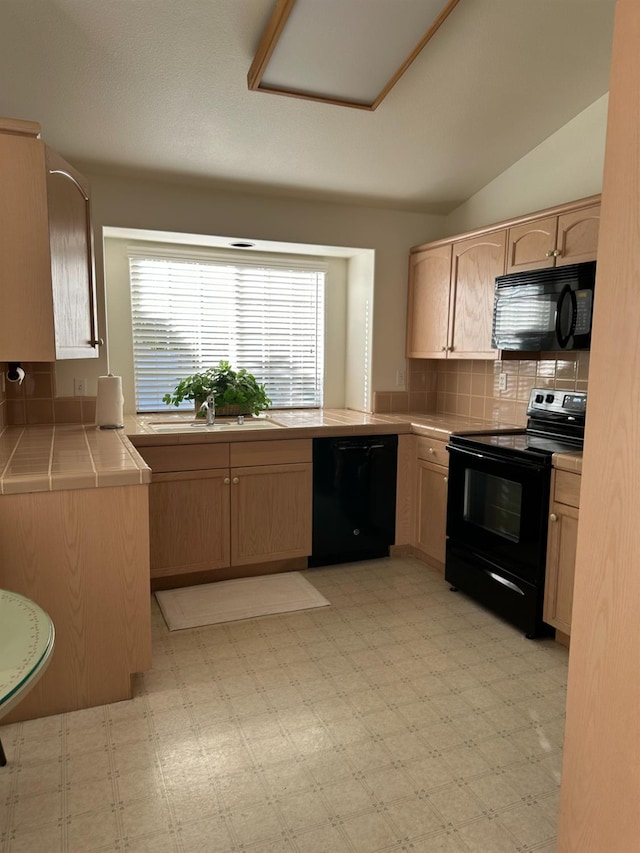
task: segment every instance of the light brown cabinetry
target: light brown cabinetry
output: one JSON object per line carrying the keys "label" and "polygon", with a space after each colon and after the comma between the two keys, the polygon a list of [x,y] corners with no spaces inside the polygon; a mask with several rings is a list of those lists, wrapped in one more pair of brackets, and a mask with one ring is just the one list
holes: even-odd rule
{"label": "light brown cabinetry", "polygon": [[453,296],[449,322],[449,356],[456,358],[495,359],[498,353],[491,346],[495,277],[504,273],[505,265],[506,231],[497,231],[454,243],[452,265],[452,280]]}
{"label": "light brown cabinetry", "polygon": [[415,247],[411,250],[409,264],[406,353],[408,358],[496,359],[499,353],[491,347],[495,278],[502,274],[524,270],[577,263],[596,259],[600,211],[598,196],[556,207],[540,213],[493,225],[475,232]]}
{"label": "light brown cabinetry", "polygon": [[157,577],[276,561],[308,556],[311,552],[312,468],[312,440],[281,440],[180,446],[170,445],[137,448],[153,470],[150,497],[151,575]]}
{"label": "light brown cabinetry", "polygon": [[525,270],[572,264],[596,259],[600,216],[600,203],[573,210],[570,210],[560,214],[536,219],[509,228],[508,240],[507,273]]}
{"label": "light brown cabinetry", "polygon": [[407,356],[415,358],[461,358],[494,359],[497,354],[491,347],[491,333],[495,277],[504,272],[506,240],[506,230],[504,230],[414,252],[410,257],[407,336]]}
{"label": "light brown cabinetry", "polygon": [[150,550],[151,576],[160,576],[212,569],[224,568],[230,565],[230,513],[229,474],[227,469],[222,470],[186,471],[154,474],[150,490],[149,510]]}
{"label": "light brown cabinetry", "polygon": [[581,478],[579,474],[564,471],[554,470],[552,476],[551,496],[548,535],[544,606],[543,620],[566,635],[570,635],[579,511],[579,499]]}
{"label": "light brown cabinetry", "polygon": [[417,444],[417,488],[416,509],[417,517],[415,546],[421,554],[432,565],[443,570],[445,559],[446,533],[446,517],[448,478],[448,455],[445,442],[423,438],[419,438]]}
{"label": "light brown cabinetry", "polygon": [[0,499],[0,586],[22,594],[36,601],[53,619],[56,637],[51,663],[38,684],[2,722],[6,722],[61,713],[132,698],[131,674],[151,668],[151,644],[149,575],[148,485],[127,486],[3,495]]}
{"label": "light brown cabinetry", "polygon": [[3,310],[0,314],[0,360],[52,361],[56,359],[97,357],[98,350],[92,234],[90,221],[88,188],[81,175],[39,139],[40,126],[34,123],[0,119],[0,288],[3,294]]}
{"label": "light brown cabinetry", "polygon": [[410,254],[409,269],[408,313],[407,334],[407,356],[414,358],[443,358],[447,356],[450,298],[452,245],[444,245]]}

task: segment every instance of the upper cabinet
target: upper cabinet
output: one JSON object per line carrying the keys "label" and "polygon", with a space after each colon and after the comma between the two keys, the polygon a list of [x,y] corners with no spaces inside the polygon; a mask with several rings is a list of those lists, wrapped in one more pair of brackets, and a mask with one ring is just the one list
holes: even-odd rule
{"label": "upper cabinet", "polygon": [[413,358],[464,358],[495,359],[498,353],[491,349],[492,316],[495,277],[504,273],[506,238],[506,229],[465,240],[418,250],[410,255],[407,336],[407,356]]}
{"label": "upper cabinet", "polygon": [[409,268],[409,283],[408,302],[410,306],[407,317],[407,356],[415,358],[443,358],[447,356],[450,300],[452,245],[445,245],[419,251],[410,255]]}
{"label": "upper cabinet", "polygon": [[407,357],[437,359],[496,359],[499,352],[491,348],[495,277],[516,271],[577,263],[596,259],[600,210],[599,197],[592,197],[514,220],[496,224],[477,231],[412,248],[410,256],[407,313]]}
{"label": "upper cabinet", "polygon": [[0,287],[3,297],[3,309],[0,313],[0,361],[50,361],[67,358],[92,358],[98,356],[94,265],[88,189],[81,175],[39,139],[40,127],[37,123],[0,119]]}
{"label": "upper cabinet", "polygon": [[497,351],[491,347],[495,278],[504,273],[505,263],[506,231],[498,231],[454,243],[452,267],[452,302],[449,325],[450,331],[448,356],[456,358],[492,359],[497,358]]}
{"label": "upper cabinet", "polygon": [[600,213],[600,204],[596,203],[583,208],[568,211],[557,215],[533,219],[528,222],[509,228],[507,262],[507,273],[525,270],[572,264],[596,259]]}

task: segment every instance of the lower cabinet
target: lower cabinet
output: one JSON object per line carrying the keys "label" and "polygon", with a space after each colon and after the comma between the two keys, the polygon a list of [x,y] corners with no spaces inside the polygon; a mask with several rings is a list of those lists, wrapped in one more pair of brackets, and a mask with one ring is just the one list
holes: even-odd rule
{"label": "lower cabinet", "polygon": [[33,690],[2,720],[2,724],[118,702],[132,697],[132,673],[151,669],[151,639],[149,579],[148,485],[121,486],[5,495],[0,496],[0,586],[35,600],[52,618],[56,636],[51,662]]}
{"label": "lower cabinet", "polygon": [[[150,498],[151,577],[158,577],[303,557],[311,554],[312,496],[311,440],[282,440],[216,444],[138,448],[153,471]],[[197,468],[198,463],[209,467]]]}
{"label": "lower cabinet", "polygon": [[202,570],[227,568],[230,564],[230,494],[228,469],[220,471],[215,470],[154,473],[150,489],[149,505],[150,553],[151,576],[162,576]]}
{"label": "lower cabinet", "polygon": [[231,469],[231,564],[237,566],[281,559],[310,556],[311,551],[312,511],[312,462],[294,464],[272,465]]}
{"label": "lower cabinet", "polygon": [[448,479],[448,455],[445,442],[418,438],[417,461],[418,470],[417,483],[417,508],[416,539],[415,546],[431,564],[440,568],[444,568],[446,541],[446,518]]}
{"label": "lower cabinet", "polygon": [[570,635],[579,511],[580,475],[575,473],[554,470],[552,477],[547,553],[543,620],[566,635]]}

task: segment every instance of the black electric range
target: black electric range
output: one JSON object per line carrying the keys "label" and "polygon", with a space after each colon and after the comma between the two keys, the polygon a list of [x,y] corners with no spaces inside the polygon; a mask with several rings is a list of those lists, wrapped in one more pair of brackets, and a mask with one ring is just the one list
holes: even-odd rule
{"label": "black electric range", "polygon": [[465,592],[524,630],[530,638],[545,632],[542,616],[551,466],[553,453],[581,450],[583,445],[587,400],[586,393],[534,389],[530,396],[526,429],[510,429],[452,435],[448,447],[450,456],[447,516],[447,544],[445,576],[454,589]]}

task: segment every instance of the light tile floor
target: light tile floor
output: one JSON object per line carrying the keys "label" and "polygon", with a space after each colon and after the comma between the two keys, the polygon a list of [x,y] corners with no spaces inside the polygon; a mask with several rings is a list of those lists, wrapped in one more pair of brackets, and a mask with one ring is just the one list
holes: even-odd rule
{"label": "light tile floor", "polygon": [[331,607],[169,634],[156,606],[153,610],[154,670],[136,677],[134,700],[0,728],[10,764],[0,770],[0,853],[148,851],[155,853],[393,853],[516,853],[554,851],[563,734],[567,652],[551,640],[531,641],[459,593],[451,593],[441,576],[410,557],[313,569],[304,574],[331,601]]}

